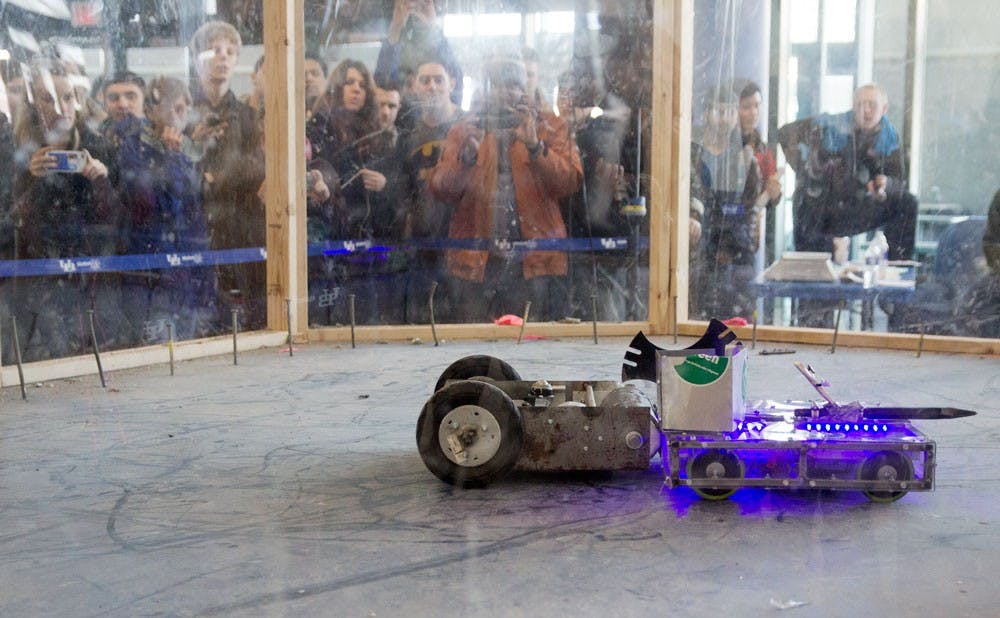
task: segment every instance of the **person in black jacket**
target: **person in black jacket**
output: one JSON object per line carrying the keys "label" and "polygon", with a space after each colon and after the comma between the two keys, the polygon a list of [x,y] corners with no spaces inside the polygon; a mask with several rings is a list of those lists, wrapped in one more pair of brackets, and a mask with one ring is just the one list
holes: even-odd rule
{"label": "person in black jacket", "polygon": [[[251,107],[239,101],[229,86],[241,48],[240,34],[230,24],[212,20],[200,27],[193,36],[190,44],[197,76],[192,88],[193,110],[199,119],[186,131],[202,152],[198,163],[203,205],[207,221],[211,249],[218,250],[265,247],[266,242],[266,220],[263,202],[259,195],[264,178],[263,146],[257,114]],[[218,266],[219,308],[226,325],[231,308],[243,308],[243,329],[263,329],[266,321],[266,263],[262,259]]]}
{"label": "person in black jacket", "polygon": [[[113,182],[116,175],[104,139],[85,125],[78,116],[76,94],[71,78],[60,65],[42,65],[35,68],[30,85],[34,103],[21,114],[15,130],[15,179],[13,199],[17,228],[16,257],[20,259],[63,259],[65,274],[47,277],[24,277],[16,280],[15,307],[25,360],[33,360],[83,353],[89,343],[89,326],[85,323],[87,309],[95,309],[100,339],[113,342],[118,321],[114,314],[117,276],[107,273],[79,273],[68,258],[111,255],[117,252],[119,203]],[[79,164],[60,169],[64,151],[71,151]],[[101,325],[111,325],[106,332]]]}
{"label": "person in black jacket", "polygon": [[794,239],[796,251],[832,251],[834,238],[883,228],[889,242],[889,259],[912,259],[915,242],[917,199],[908,192],[901,141],[893,125],[885,115],[889,105],[885,91],[877,84],[867,84],[855,90],[853,110],[839,114],[825,114],[792,122],[779,128],[778,138],[788,163],[796,171],[796,187],[793,196]]}

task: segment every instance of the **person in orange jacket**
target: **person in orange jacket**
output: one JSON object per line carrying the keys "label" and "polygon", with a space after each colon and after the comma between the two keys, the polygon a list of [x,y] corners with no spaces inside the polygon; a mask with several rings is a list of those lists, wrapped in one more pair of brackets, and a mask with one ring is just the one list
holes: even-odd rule
{"label": "person in orange jacket", "polygon": [[449,222],[449,239],[491,240],[488,245],[449,249],[447,256],[447,271],[451,277],[452,307],[458,310],[455,317],[462,321],[482,321],[509,313],[521,314],[527,301],[532,301],[531,317],[540,321],[556,319],[564,308],[568,255],[558,248],[520,251],[514,242],[568,237],[558,201],[578,190],[582,181],[582,165],[564,120],[533,106],[526,95],[526,76],[523,63],[517,57],[491,60],[484,67],[485,89],[474,113],[450,128],[441,157],[432,174],[428,186],[436,197],[455,206]]}

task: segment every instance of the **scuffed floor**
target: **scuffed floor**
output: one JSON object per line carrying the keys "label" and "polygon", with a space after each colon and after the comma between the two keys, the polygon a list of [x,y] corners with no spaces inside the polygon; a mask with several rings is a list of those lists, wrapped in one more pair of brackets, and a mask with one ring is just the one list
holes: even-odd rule
{"label": "scuffed floor", "polygon": [[[237,367],[228,356],[181,363],[172,378],[166,365],[109,374],[106,389],[93,377],[30,386],[26,403],[15,386],[0,392],[0,616],[435,616],[480,614],[494,616],[758,616],[775,612],[795,616],[989,616],[1000,606],[1000,460],[1000,361],[994,358],[838,349],[798,346],[795,356],[750,356],[749,397],[804,400],[814,395],[790,363],[806,360],[833,383],[834,397],[907,405],[942,405],[979,410],[977,417],[917,424],[938,443],[937,489],[888,504],[870,503],[859,493],[740,490],[732,500],[706,503],[687,490],[663,490],[658,458],[648,472],[558,476],[516,475],[484,490],[460,490],[443,484],[425,469],[415,446],[415,421],[441,370],[466,354],[493,354],[511,363],[526,378],[617,379],[626,339],[606,339],[596,346],[590,340],[462,342],[428,345],[300,346],[293,358],[277,350],[241,354]],[[670,338],[653,338],[661,346],[674,347]]]}

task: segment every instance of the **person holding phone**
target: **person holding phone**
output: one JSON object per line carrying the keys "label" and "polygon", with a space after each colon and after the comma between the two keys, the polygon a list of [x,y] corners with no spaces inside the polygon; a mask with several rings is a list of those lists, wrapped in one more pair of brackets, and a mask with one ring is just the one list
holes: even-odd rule
{"label": "person holding phone", "polygon": [[[44,62],[33,68],[30,84],[33,104],[27,105],[14,130],[16,172],[13,198],[18,224],[16,254],[19,259],[74,258],[115,254],[118,247],[117,221],[119,214],[119,201],[113,182],[116,173],[104,139],[88,127],[77,115],[78,103],[72,79],[58,62]],[[117,324],[116,275],[105,273],[81,275],[71,271],[61,276],[19,279],[16,306],[26,360],[65,356],[82,352],[89,339],[82,325],[86,308],[94,309],[104,324]],[[77,161],[79,165],[60,166],[60,159]],[[116,328],[105,333],[111,338]]]}

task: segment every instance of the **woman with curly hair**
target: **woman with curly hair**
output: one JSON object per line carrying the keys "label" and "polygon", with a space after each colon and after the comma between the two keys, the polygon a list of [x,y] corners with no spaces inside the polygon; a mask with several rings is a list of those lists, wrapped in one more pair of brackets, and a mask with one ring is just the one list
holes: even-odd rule
{"label": "woman with curly hair", "polygon": [[[330,74],[328,91],[312,116],[307,127],[307,136],[312,146],[312,168],[321,170],[333,196],[329,200],[311,203],[308,213],[310,242],[341,240],[364,241],[392,237],[396,229],[396,207],[387,190],[393,153],[387,134],[379,126],[374,82],[367,67],[361,62],[348,59],[337,65]],[[348,296],[354,294],[357,305],[356,315],[379,321],[386,319],[385,311],[390,307],[379,305],[381,293],[376,279],[382,268],[370,253],[339,257],[323,257],[310,267],[310,279],[313,289],[311,295],[317,302],[310,314],[314,323],[336,323],[346,321]]]}

